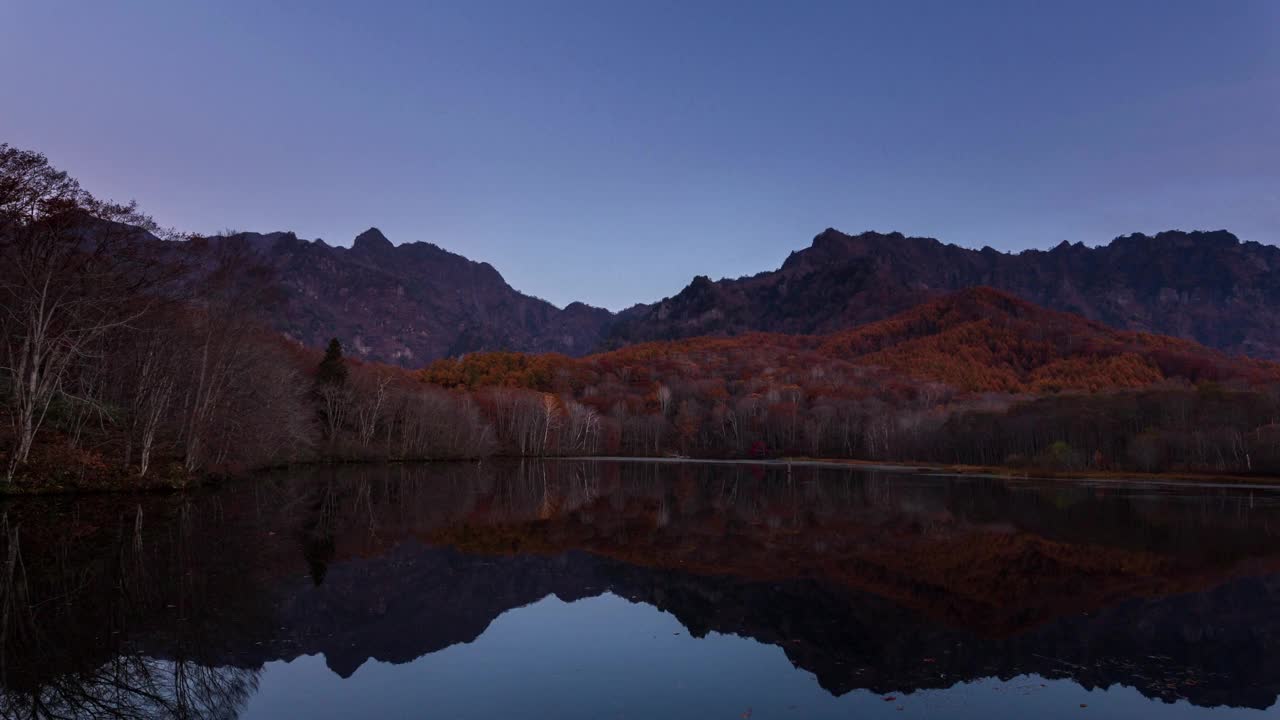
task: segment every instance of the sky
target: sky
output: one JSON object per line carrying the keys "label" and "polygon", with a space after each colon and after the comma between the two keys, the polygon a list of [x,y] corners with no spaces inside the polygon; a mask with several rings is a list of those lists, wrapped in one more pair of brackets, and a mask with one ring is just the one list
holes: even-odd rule
{"label": "sky", "polygon": [[515,288],[561,305],[577,300],[615,309],[675,294],[696,274],[731,278],[772,268],[826,227],[925,235],[967,247],[1048,248],[1064,240],[1095,245],[1129,232],[1226,228],[1246,240],[1280,243],[1280,3],[1271,0],[1002,2],[788,2],[483,0],[375,2],[238,2],[0,0],[0,141],[42,152],[100,197],[135,200],[161,224],[192,232],[285,230],[343,245],[372,225],[397,243],[423,240],[494,265]]}

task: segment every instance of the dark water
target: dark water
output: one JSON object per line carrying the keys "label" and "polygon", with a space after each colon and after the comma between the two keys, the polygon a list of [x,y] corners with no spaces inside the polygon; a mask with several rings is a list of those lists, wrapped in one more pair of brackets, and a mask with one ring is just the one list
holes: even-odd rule
{"label": "dark water", "polygon": [[1263,489],[1010,481],[826,469],[683,464],[554,462],[546,463],[328,468],[277,474],[191,496],[30,500],[5,504],[0,544],[0,717],[443,718],[1265,717],[1280,710],[1280,494]]}

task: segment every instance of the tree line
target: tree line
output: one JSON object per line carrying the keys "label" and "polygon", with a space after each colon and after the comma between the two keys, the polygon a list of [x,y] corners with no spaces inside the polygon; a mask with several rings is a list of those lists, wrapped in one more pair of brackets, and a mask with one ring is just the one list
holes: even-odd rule
{"label": "tree line", "polygon": [[263,313],[280,295],[275,276],[244,240],[227,236],[203,238],[163,230],[136,206],[99,200],[40,154],[0,144],[0,417],[4,420],[0,446],[4,485],[183,484],[195,477],[323,457],[330,448],[372,448],[400,458],[480,455],[483,437],[470,437],[472,403],[380,368],[355,368],[339,393],[316,379],[318,355],[267,329]]}
{"label": "tree line", "polygon": [[[785,336],[756,335],[743,339],[709,338],[643,345],[579,360],[562,356],[482,353],[435,362],[421,372],[422,379],[474,399],[500,453],[515,454],[585,454],[735,458],[795,456],[1018,467],[1060,471],[1116,471],[1280,474],[1280,383],[1255,383],[1249,374],[1222,381],[1171,375],[1133,387],[1122,381],[1105,390],[1076,389],[1042,393],[974,392],[874,364],[864,365]],[[1096,382],[1097,368],[1127,367],[1105,358],[1058,366],[1087,366],[1088,383]]]}

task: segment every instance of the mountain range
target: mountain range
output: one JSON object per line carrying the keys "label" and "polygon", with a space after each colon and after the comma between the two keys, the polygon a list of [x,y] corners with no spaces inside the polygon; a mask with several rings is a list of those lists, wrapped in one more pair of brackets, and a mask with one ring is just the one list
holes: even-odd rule
{"label": "mountain range", "polygon": [[269,311],[272,326],[307,346],[321,346],[331,337],[340,337],[352,355],[412,367],[438,358],[497,348],[580,355],[594,349],[613,316],[606,310],[575,302],[564,309],[514,290],[491,264],[473,261],[424,241],[394,245],[375,227],[358,235],[350,248],[299,239],[294,233],[243,233],[233,236],[247,242],[275,272],[285,299]]}
{"label": "mountain range", "polygon": [[1000,252],[988,247],[976,251],[927,238],[869,232],[851,236],[830,228],[817,235],[809,247],[793,252],[778,269],[736,279],[713,280],[699,275],[677,295],[615,313],[577,302],[562,309],[512,288],[491,264],[473,261],[424,241],[395,245],[376,227],[357,235],[350,248],[304,240],[289,232],[240,234],[277,273],[285,300],[269,312],[271,325],[304,345],[319,346],[336,335],[354,356],[416,368],[438,358],[488,350],[561,353],[578,356],[646,341],[709,335],[730,336],[757,331],[796,334],[827,334],[875,322],[964,288],[989,286],[1037,304],[1121,329],[1169,335],[1195,341],[1230,354],[1280,360],[1280,247],[1242,241],[1227,231],[1124,235],[1100,247],[1063,243],[1049,251]]}
{"label": "mountain range", "polygon": [[810,247],[792,253],[778,270],[732,280],[713,281],[700,276],[674,297],[626,311],[611,328],[608,342],[616,344],[702,335],[736,334],[756,330],[790,333],[827,333],[876,321],[953,291],[976,286],[990,286],[1045,307],[1079,315],[1117,328],[1182,337],[1229,353],[1280,359],[1280,247],[1240,241],[1229,232],[1162,232],[1153,237],[1137,234],[1120,237],[1101,247],[1063,243],[1048,251],[1030,250],[1011,255],[988,248],[972,250],[926,238],[870,232],[851,236],[829,228],[815,237]]}
{"label": "mountain range", "polygon": [[[579,397],[585,402],[601,397],[612,373],[622,367],[652,369],[667,381],[691,384],[731,380],[744,381],[749,389],[781,384],[802,386],[811,396],[861,391],[871,392],[898,384],[940,383],[963,392],[1051,393],[1063,390],[1092,391],[1142,387],[1178,377],[1193,382],[1236,380],[1251,384],[1280,383],[1280,363],[1230,355],[1185,339],[1116,329],[1073,314],[1050,310],[989,287],[974,287],[929,300],[883,320],[861,324],[849,330],[821,334],[749,333],[734,337],[701,336],[669,341],[648,341],[580,358],[502,353],[474,353],[460,359],[444,359],[428,364],[419,377],[439,386],[458,388],[521,387]],[[731,397],[740,387],[731,381],[724,391]],[[650,391],[645,381],[634,385],[642,394]]]}

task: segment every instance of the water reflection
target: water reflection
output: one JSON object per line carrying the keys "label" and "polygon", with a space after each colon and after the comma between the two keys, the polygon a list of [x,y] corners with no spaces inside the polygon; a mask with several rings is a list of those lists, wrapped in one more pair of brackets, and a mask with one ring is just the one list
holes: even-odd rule
{"label": "water reflection", "polygon": [[[1125,686],[1171,706],[1269,708],[1280,692],[1280,497],[1266,490],[1092,485],[928,477],[831,469],[593,462],[344,467],[278,474],[189,497],[28,499],[5,506],[0,594],[0,715],[7,717],[236,717],[258,692],[271,697],[281,662],[322,656],[328,680],[350,693],[364,666],[406,663],[493,635],[495,619],[553,596],[565,607],[540,643],[575,644],[572,626],[596,606],[573,601],[604,596],[626,601],[605,618],[623,629],[649,622],[636,612],[664,611],[694,639],[663,661],[709,652],[715,659],[689,666],[688,687],[707,687],[746,650],[715,654],[733,635],[780,649],[792,665],[754,683],[781,697],[810,672],[824,697],[970,691],[973,683],[1029,677],[1085,689]],[[399,693],[422,702],[448,704],[444,694],[493,679],[471,676],[433,693],[412,682]],[[391,701],[384,690],[358,698],[372,715]],[[606,648],[626,658],[642,652],[643,645],[617,643]],[[616,686],[644,686],[645,676],[617,673]],[[492,669],[512,660],[496,653],[484,658]]]}

